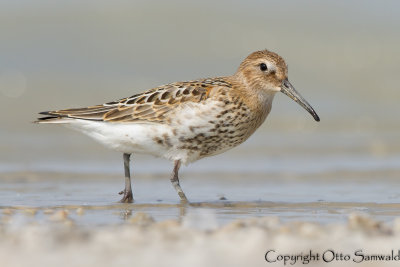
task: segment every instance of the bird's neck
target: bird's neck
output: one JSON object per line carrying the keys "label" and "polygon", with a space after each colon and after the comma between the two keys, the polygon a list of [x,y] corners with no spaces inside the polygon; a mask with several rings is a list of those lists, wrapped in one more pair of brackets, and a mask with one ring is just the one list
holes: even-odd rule
{"label": "bird's neck", "polygon": [[257,84],[252,84],[247,82],[243,77],[236,75],[229,77],[230,81],[233,85],[232,89],[232,93],[240,98],[252,111],[256,113],[265,115],[265,118],[269,113],[272,106],[272,102],[276,92],[272,91],[267,91],[257,87]]}

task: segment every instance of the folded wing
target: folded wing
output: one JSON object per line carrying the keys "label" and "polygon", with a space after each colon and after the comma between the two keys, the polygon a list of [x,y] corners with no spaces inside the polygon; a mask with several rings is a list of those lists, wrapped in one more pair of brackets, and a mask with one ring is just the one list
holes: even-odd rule
{"label": "folded wing", "polygon": [[225,86],[230,87],[230,85],[219,80],[209,79],[197,81],[173,83],[158,87],[136,95],[116,101],[90,107],[41,112],[44,117],[39,118],[37,122],[42,123],[53,123],[67,121],[64,119],[77,119],[112,122],[164,122],[168,113],[179,105],[186,102],[200,102],[204,101],[208,98],[211,91],[216,87]]}

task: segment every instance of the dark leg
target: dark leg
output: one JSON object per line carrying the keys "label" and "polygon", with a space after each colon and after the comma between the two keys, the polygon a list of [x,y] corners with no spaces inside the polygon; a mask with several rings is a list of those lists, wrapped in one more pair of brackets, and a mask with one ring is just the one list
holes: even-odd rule
{"label": "dark leg", "polygon": [[188,200],[185,195],[183,191],[180,186],[178,175],[178,172],[181,164],[180,160],[176,160],[174,163],[174,168],[170,179],[172,184],[177,192],[181,200],[181,202],[186,203],[188,203]]}
{"label": "dark leg", "polygon": [[119,201],[122,203],[132,203],[133,201],[133,197],[131,185],[130,172],[130,156],[131,154],[124,153],[123,156],[124,163],[125,177],[125,187],[124,191],[122,191],[118,194],[123,194],[123,196],[121,200]]}

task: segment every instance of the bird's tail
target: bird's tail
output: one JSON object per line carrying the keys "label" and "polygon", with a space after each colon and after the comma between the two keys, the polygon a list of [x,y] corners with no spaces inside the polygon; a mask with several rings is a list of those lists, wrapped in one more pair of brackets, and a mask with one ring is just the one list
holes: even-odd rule
{"label": "bird's tail", "polygon": [[82,108],[68,109],[55,111],[46,111],[38,113],[45,116],[38,118],[34,123],[68,123],[73,119],[77,119],[97,121],[103,121],[104,114],[114,107],[102,105],[95,106]]}

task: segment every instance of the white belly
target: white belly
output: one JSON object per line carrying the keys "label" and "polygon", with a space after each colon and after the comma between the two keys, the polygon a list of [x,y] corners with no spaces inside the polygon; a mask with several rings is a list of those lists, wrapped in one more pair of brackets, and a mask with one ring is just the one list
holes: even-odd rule
{"label": "white belly", "polygon": [[172,116],[169,124],[151,123],[140,122],[120,123],[74,119],[66,121],[66,126],[80,131],[93,138],[107,147],[125,153],[142,153],[165,158],[169,160],[181,160],[183,165],[200,159],[200,152],[179,149],[182,144],[180,140],[183,136],[189,138],[200,133],[206,133],[213,126],[208,122],[213,113],[220,112],[221,107],[210,108],[201,104],[195,109],[188,105],[181,109]]}
{"label": "white belly", "polygon": [[176,140],[172,139],[173,133],[171,126],[152,123],[114,123],[95,121],[73,119],[66,126],[80,131],[91,137],[102,144],[111,149],[126,153],[140,153],[153,155],[159,157],[163,157],[171,160],[184,159],[185,155],[172,155],[171,150]]}

